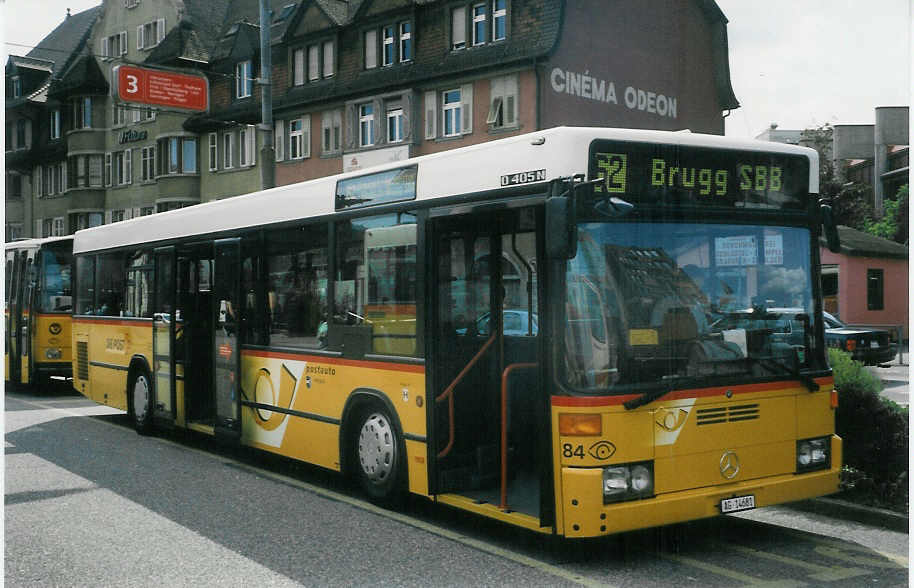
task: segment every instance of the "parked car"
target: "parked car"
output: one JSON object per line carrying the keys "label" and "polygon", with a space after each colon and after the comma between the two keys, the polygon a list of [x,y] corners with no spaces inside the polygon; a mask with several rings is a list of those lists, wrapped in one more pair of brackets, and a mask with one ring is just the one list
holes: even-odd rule
{"label": "parked car", "polygon": [[824,312],[826,345],[851,353],[854,360],[859,361],[867,365],[876,365],[889,362],[898,355],[897,345],[891,342],[889,332],[885,330],[861,328],[849,326],[829,313]]}

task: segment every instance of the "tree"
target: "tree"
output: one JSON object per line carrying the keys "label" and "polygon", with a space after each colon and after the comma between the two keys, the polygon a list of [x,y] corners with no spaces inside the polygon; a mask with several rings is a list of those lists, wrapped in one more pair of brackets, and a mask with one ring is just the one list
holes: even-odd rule
{"label": "tree", "polygon": [[899,189],[895,198],[884,200],[884,216],[879,219],[871,219],[866,222],[864,229],[867,233],[903,244],[908,242],[908,199],[909,185],[904,185]]}
{"label": "tree", "polygon": [[820,168],[819,172],[820,182],[819,191],[820,197],[830,199],[837,223],[865,231],[866,223],[873,219],[872,190],[866,185],[847,181],[842,169],[837,168],[832,158],[833,129],[829,123],[817,128],[804,130],[801,135],[800,144],[814,149],[820,154]]}

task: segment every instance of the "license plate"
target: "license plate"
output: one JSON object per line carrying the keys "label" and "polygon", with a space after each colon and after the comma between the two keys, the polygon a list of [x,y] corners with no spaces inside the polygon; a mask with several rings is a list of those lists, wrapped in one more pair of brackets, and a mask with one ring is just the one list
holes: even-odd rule
{"label": "license plate", "polygon": [[720,508],[722,513],[729,513],[753,509],[755,508],[755,502],[754,495],[748,495],[721,500]]}
{"label": "license plate", "polygon": [[870,343],[870,347],[873,348],[879,348],[879,343],[876,341],[871,341]]}

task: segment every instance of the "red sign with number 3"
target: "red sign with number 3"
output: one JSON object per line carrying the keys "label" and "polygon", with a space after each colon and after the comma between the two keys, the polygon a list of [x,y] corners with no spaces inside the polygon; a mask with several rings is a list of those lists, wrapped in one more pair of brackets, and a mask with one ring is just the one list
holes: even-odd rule
{"label": "red sign with number 3", "polygon": [[118,66],[116,74],[117,86],[117,98],[125,102],[144,104],[184,110],[203,111],[208,110],[208,83],[206,77],[131,66]]}

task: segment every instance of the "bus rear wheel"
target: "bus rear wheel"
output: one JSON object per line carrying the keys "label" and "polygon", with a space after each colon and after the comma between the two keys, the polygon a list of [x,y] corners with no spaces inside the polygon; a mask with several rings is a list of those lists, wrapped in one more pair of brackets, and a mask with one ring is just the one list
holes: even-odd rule
{"label": "bus rear wheel", "polygon": [[128,393],[130,397],[131,405],[131,412],[136,431],[141,434],[149,434],[152,430],[152,396],[149,376],[145,369],[139,368],[133,372],[133,374],[128,385]]}
{"label": "bus rear wheel", "polygon": [[405,448],[392,419],[385,409],[370,408],[363,411],[357,421],[359,427],[354,431],[353,454],[354,470],[360,486],[373,501],[389,504],[399,501],[403,495],[403,485],[405,477]]}

